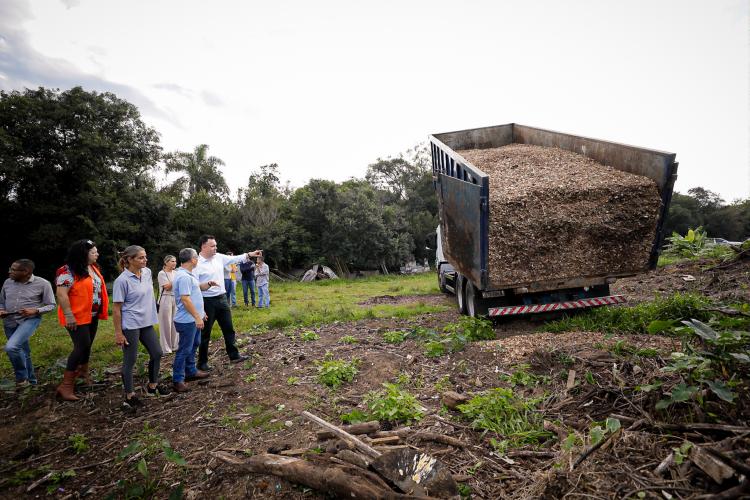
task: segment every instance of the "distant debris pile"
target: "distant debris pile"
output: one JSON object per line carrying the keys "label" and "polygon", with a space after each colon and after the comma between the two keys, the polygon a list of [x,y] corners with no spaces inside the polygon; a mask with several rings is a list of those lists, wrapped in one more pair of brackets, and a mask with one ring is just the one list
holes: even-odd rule
{"label": "distant debris pile", "polygon": [[416,274],[430,272],[430,266],[426,258],[423,265],[417,264],[416,261],[410,261],[405,265],[400,267],[400,274]]}
{"label": "distant debris pile", "polygon": [[309,282],[317,280],[334,279],[338,279],[338,277],[333,270],[326,266],[316,264],[312,268],[305,272],[305,273],[301,279],[301,282]]}

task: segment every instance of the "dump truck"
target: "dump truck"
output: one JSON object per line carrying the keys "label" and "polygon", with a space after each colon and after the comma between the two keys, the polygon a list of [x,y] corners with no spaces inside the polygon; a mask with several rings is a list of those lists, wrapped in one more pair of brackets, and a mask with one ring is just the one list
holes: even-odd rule
{"label": "dump truck", "polygon": [[[455,294],[459,311],[465,315],[498,317],[546,313],[625,303],[623,295],[610,295],[610,285],[620,278],[655,269],[664,236],[664,227],[678,168],[675,154],[511,123],[502,125],[429,135],[433,180],[440,209],[436,261],[440,290]],[[579,168],[559,176],[557,169]]]}

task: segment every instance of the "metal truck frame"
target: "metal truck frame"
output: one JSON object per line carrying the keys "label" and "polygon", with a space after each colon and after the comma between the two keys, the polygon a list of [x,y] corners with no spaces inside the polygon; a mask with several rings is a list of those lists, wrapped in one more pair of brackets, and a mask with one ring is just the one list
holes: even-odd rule
{"label": "metal truck frame", "polygon": [[[508,316],[593,307],[624,302],[624,296],[609,296],[609,285],[619,277],[629,276],[655,268],[663,240],[664,223],[672,195],[678,165],[675,154],[510,123],[502,125],[429,135],[432,164],[433,182],[438,199],[441,232],[438,236],[444,260],[437,258],[438,278],[442,291],[452,291],[456,294],[459,312],[470,315]],[[581,277],[572,279],[516,283],[504,283],[488,275],[489,237],[489,176],[458,154],[457,150],[501,147],[513,143],[519,143],[559,148],[581,154],[619,170],[652,178],[656,183],[662,200],[654,240],[647,267],[631,273]]]}

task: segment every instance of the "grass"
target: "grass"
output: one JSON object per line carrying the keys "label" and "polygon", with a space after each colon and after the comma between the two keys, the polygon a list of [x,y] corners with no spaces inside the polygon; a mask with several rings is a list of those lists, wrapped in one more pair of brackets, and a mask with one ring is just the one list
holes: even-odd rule
{"label": "grass", "polygon": [[[406,318],[425,313],[439,312],[451,309],[449,305],[432,305],[417,301],[405,304],[358,305],[370,298],[380,296],[428,295],[438,293],[435,277],[431,272],[419,275],[403,276],[396,275],[378,276],[353,280],[330,280],[308,283],[288,282],[271,284],[272,305],[270,309],[261,309],[238,307],[233,309],[233,323],[240,342],[244,333],[257,333],[272,328],[320,326],[338,321],[351,321],[370,318]],[[66,330],[59,325],[54,312],[45,315],[39,328],[30,340],[33,362],[39,370],[40,383],[60,378],[65,362],[72,349],[72,343]],[[93,345],[90,364],[94,371],[122,363],[122,352],[115,344],[112,319],[99,322],[99,329]],[[13,378],[13,371],[6,355],[0,355],[0,378]],[[216,324],[212,331],[212,340],[221,338],[220,328]]]}
{"label": "grass", "polygon": [[601,331],[607,333],[659,333],[660,329],[665,330],[669,325],[678,324],[680,320],[695,319],[707,321],[711,314],[704,310],[709,304],[707,299],[699,295],[674,293],[674,295],[629,307],[610,307],[593,309],[577,315],[564,318],[544,325],[543,330],[551,332],[580,331]]}

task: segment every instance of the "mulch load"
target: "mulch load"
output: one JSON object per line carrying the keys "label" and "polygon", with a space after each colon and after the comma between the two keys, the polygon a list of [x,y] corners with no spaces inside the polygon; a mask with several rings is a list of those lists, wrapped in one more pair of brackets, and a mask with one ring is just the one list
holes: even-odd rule
{"label": "mulch load", "polygon": [[522,144],[512,144],[498,148],[466,150],[457,151],[464,158],[490,176],[489,255],[489,279],[494,288],[517,286],[533,282],[605,275],[632,274],[646,269],[655,234],[661,200],[654,180],[603,165],[585,156],[561,149]]}

